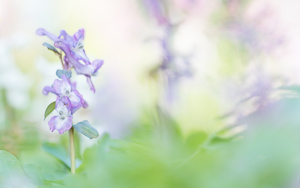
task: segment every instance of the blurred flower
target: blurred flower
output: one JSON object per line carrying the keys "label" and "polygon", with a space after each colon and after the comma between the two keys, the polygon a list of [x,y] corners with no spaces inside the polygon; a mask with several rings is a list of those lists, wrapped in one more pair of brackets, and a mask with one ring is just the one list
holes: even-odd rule
{"label": "blurred flower", "polygon": [[[42,36],[46,35],[47,36],[52,40],[54,41],[54,46],[62,50],[65,54],[64,60],[65,62],[65,69],[69,69],[73,66],[77,74],[81,74],[86,76],[87,77],[87,81],[92,91],[95,92],[95,88],[91,80],[91,76],[95,75],[98,70],[103,64],[103,60],[96,59],[91,63],[86,55],[83,44],[84,34],[84,30],[82,29],[75,33],[73,37],[69,36],[64,30],[61,31],[59,36],[58,37],[54,35],[42,28],[41,28],[36,31],[36,35]],[[83,60],[83,63],[79,62]]]}
{"label": "blurred flower", "polygon": [[172,48],[171,43],[172,45],[172,40],[174,39],[173,34],[175,31],[175,26],[173,25],[167,25],[163,27],[163,29],[164,33],[160,40],[159,38],[160,44],[160,48],[162,52],[162,61],[160,65],[155,69],[151,71],[153,75],[153,73],[157,73],[157,71],[161,72],[166,84],[165,87],[166,88],[165,92],[167,99],[168,102],[172,102],[175,97],[176,93],[176,88],[177,88],[180,81],[184,78],[191,77],[192,73],[191,68],[190,57],[191,59],[192,55],[186,55],[176,54]]}
{"label": "blurred flower", "polygon": [[69,98],[64,96],[64,97],[57,99],[55,108],[58,114],[58,116],[56,116],[52,117],[48,123],[49,127],[52,132],[55,130],[56,130],[61,134],[68,130],[72,127],[72,119],[73,119],[71,111],[72,110],[72,106],[70,101]]}
{"label": "blurred flower", "polygon": [[146,0],[144,1],[146,8],[157,21],[163,31],[163,36],[159,38],[161,50],[163,55],[161,64],[157,67],[155,69],[151,70],[151,74],[156,74],[159,70],[163,74],[163,78],[165,78],[166,88],[165,92],[166,92],[167,101],[173,101],[176,92],[175,91],[177,86],[179,82],[183,77],[187,77],[191,76],[190,64],[189,60],[190,56],[186,56],[178,55],[174,52],[171,45],[176,28],[178,25],[172,23],[168,17],[166,8],[164,5],[164,1],[150,0]]}
{"label": "blurred flower", "polygon": [[165,14],[165,11],[163,5],[162,0],[158,1],[159,0],[145,0],[144,2],[147,9],[150,13],[156,20],[160,25],[165,25],[169,22]]}
{"label": "blurred flower", "polygon": [[227,7],[229,14],[228,20],[225,23],[225,27],[229,34],[232,39],[237,41],[243,45],[246,49],[255,54],[265,52],[269,53],[276,49],[279,46],[283,44],[284,40],[283,34],[279,31],[278,21],[275,17],[274,13],[270,7],[262,7],[257,10],[251,16],[249,13],[248,6],[244,8],[242,3],[235,1],[230,1],[227,3]]}

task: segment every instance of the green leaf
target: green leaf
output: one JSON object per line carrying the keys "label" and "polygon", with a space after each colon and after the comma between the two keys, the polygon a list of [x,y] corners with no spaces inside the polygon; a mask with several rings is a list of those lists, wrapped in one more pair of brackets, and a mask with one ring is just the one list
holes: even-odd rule
{"label": "green leaf", "polygon": [[56,50],[56,48],[48,43],[44,42],[46,43],[43,43],[43,46],[47,47],[49,51],[50,50],[53,51],[55,54],[60,55],[62,54]]}
{"label": "green leaf", "polygon": [[62,70],[60,69],[56,71],[56,74],[60,79],[62,75],[64,75],[68,78],[71,78],[72,74],[72,72],[67,70]]}
{"label": "green leaf", "polygon": [[208,138],[208,134],[203,131],[198,131],[196,132],[195,132],[189,135],[186,141],[187,146],[189,146],[191,148],[196,148],[205,143],[205,142]]}
{"label": "green leaf", "polygon": [[278,89],[285,90],[293,91],[299,93],[300,93],[300,86],[296,85],[292,85],[288,86],[283,86],[278,88]]}
{"label": "green leaf", "polygon": [[[49,143],[44,143],[42,146],[43,150],[55,157],[65,164],[69,169],[71,168],[70,157],[63,147],[61,145]],[[77,168],[81,165],[82,161],[80,159],[76,159],[76,168]]]}
{"label": "green leaf", "polygon": [[28,177],[36,184],[34,185],[43,185],[44,181],[42,169],[39,167],[35,165],[31,164],[26,164],[23,168]]}
{"label": "green leaf", "polygon": [[44,116],[44,121],[48,115],[55,109],[55,103],[57,102],[53,101],[55,102],[50,103],[46,109]]}
{"label": "green leaf", "polygon": [[81,133],[87,137],[91,139],[93,138],[97,138],[99,135],[98,131],[90,125],[90,123],[86,120],[81,122],[80,122],[75,125],[72,126],[77,130],[77,131]]}
{"label": "green leaf", "polygon": [[17,183],[20,182],[28,187],[32,187],[32,185],[30,185],[28,180],[19,162],[15,156],[8,152],[3,150],[0,150],[0,188],[2,185],[6,185],[3,187],[21,187],[21,185]]}
{"label": "green leaf", "polygon": [[[44,178],[44,184],[48,181],[58,181],[63,179],[68,175],[70,174],[70,168],[60,160],[55,157],[52,155],[40,149],[36,150],[24,151],[22,153],[22,161],[27,163],[28,164],[33,164],[38,168],[36,169],[29,169],[25,164],[24,169],[25,173],[30,177],[34,176],[33,172],[36,171],[40,171],[38,170],[40,167],[43,180]],[[34,181],[38,182],[41,178],[41,177],[34,177],[37,179],[32,179],[33,183]]]}

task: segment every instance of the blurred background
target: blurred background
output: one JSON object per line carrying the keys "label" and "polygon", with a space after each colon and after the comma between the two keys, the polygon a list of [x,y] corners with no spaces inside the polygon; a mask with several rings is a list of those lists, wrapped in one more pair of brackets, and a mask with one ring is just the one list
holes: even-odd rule
{"label": "blurred background", "polygon": [[[36,29],[41,27],[58,36],[61,29],[73,34],[81,28],[85,29],[85,51],[90,59],[104,59],[104,64],[96,76],[92,78],[96,89],[95,95],[91,92],[84,77],[73,74],[72,79],[77,82],[78,90],[89,104],[89,108],[79,110],[74,118],[75,123],[86,119],[101,133],[99,139],[92,140],[77,134],[78,157],[86,164],[82,167],[90,170],[81,182],[91,181],[89,187],[100,187],[97,183],[99,176],[104,187],[146,187],[299,187],[300,151],[297,147],[299,143],[300,123],[300,73],[300,22],[298,22],[300,2],[293,0],[214,0],[109,0],[64,1],[54,0],[0,0],[0,149],[10,152],[17,157],[27,174],[39,168],[44,176],[35,181],[40,185],[54,186],[53,182],[59,179],[54,174],[68,178],[62,181],[65,186],[74,187],[72,178],[66,172],[63,176],[60,171],[68,165],[49,170],[50,160],[54,164],[65,159],[54,160],[57,150],[56,144],[62,144],[67,153],[68,135],[49,131],[48,124],[49,118],[44,120],[45,108],[57,97],[54,95],[44,96],[41,90],[47,85],[51,85],[56,78],[55,71],[61,68],[59,58],[42,46],[44,42],[53,43],[46,37],[40,37],[35,34]],[[124,150],[129,152],[118,155],[111,149],[102,148],[119,148],[119,152]],[[46,168],[42,165],[49,163]]]}

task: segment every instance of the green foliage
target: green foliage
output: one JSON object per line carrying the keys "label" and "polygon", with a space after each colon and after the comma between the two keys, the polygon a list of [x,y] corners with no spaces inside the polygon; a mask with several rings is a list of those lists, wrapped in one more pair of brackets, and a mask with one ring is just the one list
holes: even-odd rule
{"label": "green foliage", "polygon": [[55,103],[57,102],[53,101],[55,102],[50,103],[46,109],[45,111],[44,118],[45,120],[47,116],[50,115],[55,108]]}
{"label": "green foliage", "polygon": [[19,162],[16,158],[16,157],[9,153],[9,152],[2,150],[0,150],[0,183],[1,187],[7,188],[10,187],[21,187],[19,188],[25,187],[23,188],[27,187],[29,188],[33,186],[31,184],[28,180]]}
{"label": "green foliage", "polygon": [[23,168],[28,177],[30,178],[35,185],[44,185],[44,179],[43,175],[42,170],[41,168],[35,165],[31,164],[27,164],[23,166]]}
{"label": "green foliage", "polygon": [[[70,157],[67,153],[64,147],[60,144],[48,143],[44,143],[42,146],[43,150],[60,160],[63,163],[70,169],[71,169]],[[80,159],[76,159],[76,168],[77,168],[81,165],[82,161]]]}
{"label": "green foliage", "polygon": [[[299,135],[300,129],[299,125],[300,119],[297,113],[300,109],[300,100],[295,98],[281,100],[273,104],[273,111],[262,112],[267,108],[249,115],[245,119],[249,126],[248,132],[231,134],[227,136],[229,132],[234,132],[236,127],[225,128],[214,133],[210,133],[203,131],[194,131],[184,137],[176,121],[160,110],[153,116],[149,115],[139,121],[139,126],[133,129],[131,134],[122,139],[113,139],[107,134],[103,134],[94,146],[86,149],[83,153],[82,164],[77,168],[75,177],[70,174],[69,156],[66,149],[68,144],[67,136],[63,136],[59,144],[47,143],[42,146],[43,150],[28,151],[22,154],[21,159],[23,166],[24,172],[20,164],[11,154],[5,153],[13,162],[3,161],[3,151],[0,156],[0,164],[10,165],[7,169],[17,169],[25,181],[43,188],[60,187],[80,188],[85,187],[93,188],[110,187],[138,188],[142,187],[149,188],[183,187],[228,188],[243,187],[247,188],[288,187],[293,179],[299,163],[300,153],[298,149]],[[2,172],[4,168],[0,166],[0,172],[6,176],[10,173]]]}
{"label": "green foliage", "polygon": [[87,137],[91,139],[93,138],[97,138],[99,135],[98,131],[90,125],[90,123],[86,120],[81,122],[80,122],[72,126],[76,129],[76,130]]}

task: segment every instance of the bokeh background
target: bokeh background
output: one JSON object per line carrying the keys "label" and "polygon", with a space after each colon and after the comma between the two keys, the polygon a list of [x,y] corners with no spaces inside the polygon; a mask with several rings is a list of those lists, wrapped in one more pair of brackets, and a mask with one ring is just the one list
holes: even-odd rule
{"label": "bokeh background", "polygon": [[[42,27],[57,35],[63,29],[72,34],[81,28],[85,29],[85,51],[90,59],[104,59],[104,64],[96,76],[92,78],[96,88],[95,95],[91,92],[83,76],[73,76],[72,79],[77,82],[78,90],[89,103],[89,108],[77,112],[75,121],[88,120],[99,132],[101,136],[93,140],[77,134],[80,159],[90,162],[86,166],[93,170],[87,177],[95,182],[99,176],[105,177],[100,181],[108,187],[134,187],[141,184],[132,184],[133,180],[150,187],[299,187],[299,148],[300,118],[299,114],[300,68],[300,26],[299,17],[300,2],[292,0],[160,0],[109,0],[64,1],[54,0],[0,0],[0,149],[8,151],[17,157],[23,167],[27,164],[34,165],[36,159],[40,164],[49,163],[39,159],[44,157],[55,162],[47,153],[47,146],[57,144],[67,145],[68,135],[50,131],[47,124],[49,119],[44,120],[44,112],[49,103],[55,100],[55,95],[43,96],[42,91],[44,86],[51,85],[56,78],[55,71],[60,68],[59,58],[41,44],[45,42],[51,43],[50,39],[35,35],[36,29]],[[113,156],[113,160],[103,164],[98,160],[104,160],[98,149],[103,149],[101,144],[108,134],[110,140],[126,142],[118,146],[135,154]],[[57,180],[48,174],[58,173],[56,169],[48,171],[41,167],[44,176],[40,178],[43,182]],[[169,168],[169,161],[180,164],[178,168]],[[181,170],[177,170],[190,161],[190,157],[197,158]],[[71,185],[73,180],[65,180],[64,185]],[[140,147],[131,143],[147,143]],[[95,148],[89,153],[84,156],[88,148]],[[147,173],[138,174],[144,169],[148,169]],[[147,167],[147,163],[155,167],[154,169]],[[91,182],[90,187],[99,187]],[[142,165],[136,167],[134,161]],[[181,156],[178,160],[174,155]],[[205,150],[206,155],[200,154]]]}

